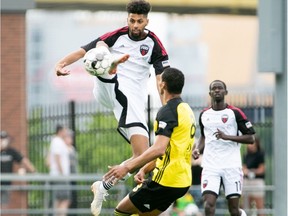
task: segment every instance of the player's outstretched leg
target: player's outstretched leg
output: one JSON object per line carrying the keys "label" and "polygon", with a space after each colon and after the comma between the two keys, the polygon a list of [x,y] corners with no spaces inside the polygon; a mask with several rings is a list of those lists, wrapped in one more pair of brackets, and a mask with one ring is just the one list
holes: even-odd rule
{"label": "player's outstretched leg", "polygon": [[91,212],[94,216],[98,216],[100,214],[102,206],[102,202],[105,201],[105,197],[108,196],[107,190],[104,189],[102,185],[102,181],[97,181],[92,184],[91,189],[94,194],[94,198],[91,204]]}
{"label": "player's outstretched leg", "polygon": [[131,56],[128,54],[123,55],[121,58],[120,58],[116,60],[115,59],[111,65],[110,69],[108,73],[111,75],[111,74],[115,74],[117,70],[117,66],[122,63],[126,62],[129,58]]}
{"label": "player's outstretched leg", "polygon": [[[91,212],[94,216],[98,216],[100,214],[102,206],[103,201],[106,201],[105,197],[109,195],[108,192],[108,190],[112,188],[118,181],[118,180],[114,180],[112,181],[107,181],[109,182],[102,181],[98,181],[94,182],[91,186],[91,190],[94,194],[94,198],[91,204]],[[123,179],[120,179],[119,182],[123,182],[127,180],[131,175],[129,172]]]}

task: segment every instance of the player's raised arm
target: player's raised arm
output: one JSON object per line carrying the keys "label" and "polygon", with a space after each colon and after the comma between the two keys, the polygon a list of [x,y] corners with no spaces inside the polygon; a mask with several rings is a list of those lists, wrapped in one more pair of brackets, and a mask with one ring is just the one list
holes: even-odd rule
{"label": "player's raised arm", "polygon": [[161,74],[157,74],[159,75],[156,75],[156,85],[159,95],[162,106],[163,104],[163,95],[162,97],[160,88],[161,78]]}
{"label": "player's raised arm", "polygon": [[77,61],[85,55],[86,51],[82,48],[79,49],[69,54],[60,60],[55,66],[55,71],[57,76],[65,76],[70,74],[70,71],[67,69],[65,67]]}

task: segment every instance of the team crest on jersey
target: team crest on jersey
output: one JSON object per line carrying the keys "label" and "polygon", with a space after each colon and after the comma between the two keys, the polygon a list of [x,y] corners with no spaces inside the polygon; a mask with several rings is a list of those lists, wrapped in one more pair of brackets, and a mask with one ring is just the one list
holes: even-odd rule
{"label": "team crest on jersey", "polygon": [[206,187],[208,184],[208,180],[204,180],[203,182],[203,186],[202,184],[203,188],[207,188]]}
{"label": "team crest on jersey", "polygon": [[223,123],[226,123],[228,120],[228,116],[229,115],[225,114],[224,115],[223,114],[221,118]]}
{"label": "team crest on jersey", "polygon": [[148,53],[149,49],[149,46],[144,44],[140,46],[140,52],[142,56],[144,56]]}

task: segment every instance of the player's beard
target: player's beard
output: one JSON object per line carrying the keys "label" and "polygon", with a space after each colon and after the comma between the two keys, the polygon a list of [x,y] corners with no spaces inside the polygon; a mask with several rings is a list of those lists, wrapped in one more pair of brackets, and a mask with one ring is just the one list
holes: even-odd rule
{"label": "player's beard", "polygon": [[142,35],[141,31],[137,31],[137,33],[134,33],[132,30],[130,33],[130,37],[135,40],[140,40]]}

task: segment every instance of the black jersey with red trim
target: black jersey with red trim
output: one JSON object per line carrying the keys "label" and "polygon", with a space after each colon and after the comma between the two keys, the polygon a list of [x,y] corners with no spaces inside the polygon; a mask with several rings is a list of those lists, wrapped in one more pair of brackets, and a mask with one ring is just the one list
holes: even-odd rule
{"label": "black jersey with red trim", "polygon": [[225,109],[221,110],[213,110],[211,107],[206,109],[200,113],[199,122],[201,133],[201,135],[205,137],[205,145],[202,162],[202,167],[217,168],[225,168],[242,167],[242,163],[241,159],[240,150],[241,145],[238,143],[233,141],[220,139],[218,141],[214,134],[218,129],[222,131],[226,134],[235,136],[239,135],[239,131],[243,134],[255,134],[255,131],[251,123],[247,118],[243,111],[235,106],[227,105]]}

